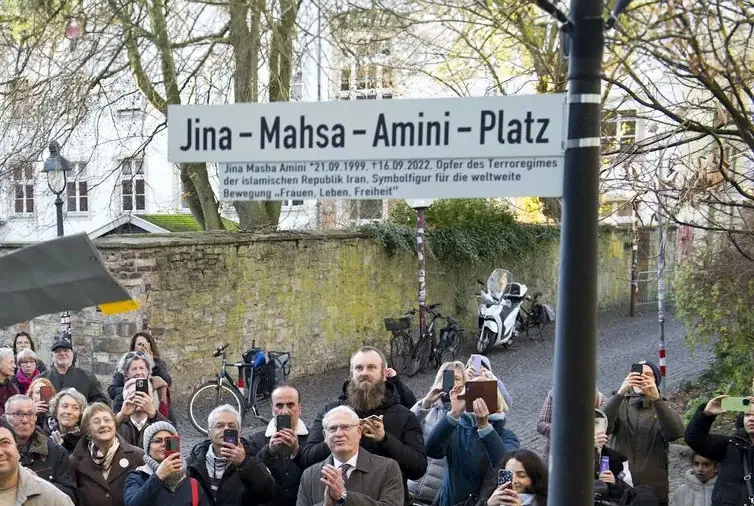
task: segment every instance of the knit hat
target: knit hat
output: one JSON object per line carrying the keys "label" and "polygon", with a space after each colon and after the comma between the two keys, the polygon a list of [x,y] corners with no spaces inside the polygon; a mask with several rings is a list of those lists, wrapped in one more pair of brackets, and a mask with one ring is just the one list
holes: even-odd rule
{"label": "knit hat", "polygon": [[151,443],[153,436],[157,433],[161,431],[167,431],[174,435],[178,436],[178,431],[171,423],[164,421],[158,421],[148,426],[144,429],[143,438],[143,448],[146,454],[149,455],[149,447]]}
{"label": "knit hat", "polygon": [[661,372],[660,368],[655,364],[649,361],[644,360],[639,362],[640,364],[649,366],[652,370],[655,378],[656,385],[659,387],[661,379],[662,379]]}

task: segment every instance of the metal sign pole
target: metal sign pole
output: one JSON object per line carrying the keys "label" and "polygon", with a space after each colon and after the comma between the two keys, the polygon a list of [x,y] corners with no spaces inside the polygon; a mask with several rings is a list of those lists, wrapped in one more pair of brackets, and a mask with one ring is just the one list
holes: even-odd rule
{"label": "metal sign pole", "polygon": [[604,41],[603,6],[601,0],[571,0],[571,39],[568,81],[568,103],[569,111],[563,187],[563,202],[555,350],[551,469],[549,480],[549,503],[561,506],[585,506],[593,503],[594,471],[594,443],[592,427],[594,423],[594,393],[596,386],[596,340],[599,173],[600,161],[601,63]]}

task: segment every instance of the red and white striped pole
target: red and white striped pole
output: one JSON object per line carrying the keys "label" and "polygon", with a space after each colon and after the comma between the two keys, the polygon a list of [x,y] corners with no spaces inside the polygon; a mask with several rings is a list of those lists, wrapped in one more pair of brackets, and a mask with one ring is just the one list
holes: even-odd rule
{"label": "red and white striped pole", "polygon": [[663,379],[666,377],[666,351],[665,347],[664,342],[660,342],[659,353],[659,364],[661,375]]}

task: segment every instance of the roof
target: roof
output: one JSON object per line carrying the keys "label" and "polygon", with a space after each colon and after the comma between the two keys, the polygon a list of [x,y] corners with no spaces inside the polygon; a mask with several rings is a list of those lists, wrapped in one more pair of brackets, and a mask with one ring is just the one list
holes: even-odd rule
{"label": "roof", "polygon": [[[154,233],[159,234],[189,232],[201,232],[202,230],[195,218],[189,214],[150,214],[146,215],[124,214],[107,224],[93,231],[88,234],[91,239],[101,237],[127,224],[131,224],[147,233]],[[227,231],[235,232],[240,230],[239,225],[235,222],[226,218],[221,218]]]}
{"label": "roof", "polygon": [[[199,232],[203,230],[195,218],[190,214],[150,214],[136,216],[151,223],[169,232],[177,233],[180,232]],[[226,218],[221,218],[226,230],[231,231],[239,231],[239,225],[235,222]]]}

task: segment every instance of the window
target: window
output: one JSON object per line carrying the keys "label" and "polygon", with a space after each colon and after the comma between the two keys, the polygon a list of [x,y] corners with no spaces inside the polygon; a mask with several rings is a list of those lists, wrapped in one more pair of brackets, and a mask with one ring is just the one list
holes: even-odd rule
{"label": "window", "polygon": [[31,214],[35,212],[34,191],[34,167],[33,163],[19,163],[12,168],[14,192],[14,213],[19,214]]}
{"label": "window", "polygon": [[341,70],[341,85],[340,90],[346,92],[350,91],[351,87],[351,71],[350,67]]}
{"label": "window", "polygon": [[626,111],[606,111],[602,121],[602,148],[603,152],[611,152],[625,149],[636,142],[636,110],[628,110]]}
{"label": "window", "polygon": [[388,65],[391,52],[389,39],[368,41],[360,40],[353,44],[354,48],[345,59],[341,69],[339,98],[343,100],[384,99],[393,97],[394,76],[394,69]]}
{"label": "window", "polygon": [[74,180],[67,183],[66,192],[66,208],[68,212],[88,212],[88,182],[86,181],[87,173],[86,171],[87,167],[87,162],[71,162],[72,172],[74,176]]}
{"label": "window", "polygon": [[121,159],[121,187],[122,211],[144,211],[146,196],[145,191],[146,187],[144,177],[143,160],[138,158]]}
{"label": "window", "polygon": [[283,206],[288,207],[296,207],[303,206],[304,202],[304,200],[286,200],[283,202]]}

